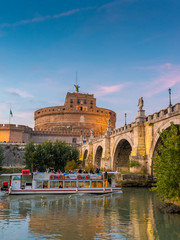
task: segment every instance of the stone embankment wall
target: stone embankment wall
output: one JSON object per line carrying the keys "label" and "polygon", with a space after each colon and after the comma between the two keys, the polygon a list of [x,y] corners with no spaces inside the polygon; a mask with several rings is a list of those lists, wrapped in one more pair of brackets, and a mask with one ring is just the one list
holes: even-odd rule
{"label": "stone embankment wall", "polygon": [[138,174],[121,174],[121,175],[120,179],[119,179],[123,187],[151,187],[152,185],[156,180],[151,177],[150,175]]}
{"label": "stone embankment wall", "polygon": [[1,144],[1,145],[3,149],[4,161],[3,159],[2,167],[7,168],[11,166],[12,163],[12,167],[21,168],[23,168],[25,166],[24,163],[23,154],[24,156],[24,149],[25,145],[23,144]]}

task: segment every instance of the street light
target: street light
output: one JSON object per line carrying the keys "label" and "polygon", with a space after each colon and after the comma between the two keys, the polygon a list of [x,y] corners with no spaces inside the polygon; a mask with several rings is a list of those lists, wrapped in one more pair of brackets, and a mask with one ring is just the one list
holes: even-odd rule
{"label": "street light", "polygon": [[125,125],[127,125],[126,121],[127,113],[125,113]]}
{"label": "street light", "polygon": [[171,88],[168,89],[169,93],[169,107],[172,106],[171,99]]}

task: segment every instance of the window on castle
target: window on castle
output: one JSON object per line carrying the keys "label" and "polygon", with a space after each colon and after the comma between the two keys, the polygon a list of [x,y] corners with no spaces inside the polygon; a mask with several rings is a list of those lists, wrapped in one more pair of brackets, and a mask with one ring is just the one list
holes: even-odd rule
{"label": "window on castle", "polygon": [[70,103],[73,103],[73,99],[72,100],[71,98]]}
{"label": "window on castle", "polygon": [[70,105],[71,109],[73,106],[71,103]]}
{"label": "window on castle", "polygon": [[80,102],[79,98],[77,101],[78,105]]}
{"label": "window on castle", "polygon": [[76,143],[77,142],[77,138],[72,138],[72,143]]}
{"label": "window on castle", "polygon": [[87,103],[85,99],[84,102],[85,105]]}
{"label": "window on castle", "polygon": [[91,99],[91,104],[93,104],[93,101]]}

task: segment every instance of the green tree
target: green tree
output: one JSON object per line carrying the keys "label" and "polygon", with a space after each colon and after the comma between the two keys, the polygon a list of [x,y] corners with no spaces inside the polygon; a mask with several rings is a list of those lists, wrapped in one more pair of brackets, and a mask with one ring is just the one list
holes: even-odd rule
{"label": "green tree", "polygon": [[4,159],[3,150],[2,146],[0,144],[0,168],[1,170],[3,159]]}
{"label": "green tree", "polygon": [[158,195],[160,196],[162,200],[170,200],[175,201],[180,199],[180,136],[179,134],[180,130],[180,126],[178,129],[172,122],[171,125],[170,129],[164,130],[160,133],[161,142],[158,146],[156,153],[155,151],[155,155],[153,158],[153,167],[152,165],[156,178],[157,176],[157,182],[152,189],[153,190],[157,191]]}
{"label": "green tree", "polygon": [[66,163],[65,170],[66,171],[68,172],[70,170],[74,170],[78,168],[78,163],[74,161],[76,160],[71,160],[73,161],[69,161]]}
{"label": "green tree", "polygon": [[30,171],[34,171],[34,170],[36,166],[35,165],[35,146],[33,142],[30,142],[26,144],[25,149],[24,158],[26,167],[30,169],[32,170]]}
{"label": "green tree", "polygon": [[32,170],[30,171],[34,170],[33,171],[37,169],[40,171],[45,171],[46,168],[51,167],[57,170],[59,169],[64,170],[67,163],[73,160],[78,164],[79,156],[79,151],[75,148],[70,146],[66,143],[61,141],[56,141],[53,145],[51,141],[46,141],[46,142],[39,144],[35,146],[32,142],[27,144],[25,148],[25,152],[24,157],[26,166]]}
{"label": "green tree", "polygon": [[79,157],[79,152],[76,148],[69,146],[66,142],[62,142],[57,140],[54,145],[54,160],[55,164],[54,165],[55,169],[59,169],[64,170],[67,162],[74,160],[77,164],[78,163]]}

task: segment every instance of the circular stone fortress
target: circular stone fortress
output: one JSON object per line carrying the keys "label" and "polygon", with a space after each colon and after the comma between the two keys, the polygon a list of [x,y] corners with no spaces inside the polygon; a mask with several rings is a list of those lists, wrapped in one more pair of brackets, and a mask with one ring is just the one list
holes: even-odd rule
{"label": "circular stone fortress", "polygon": [[111,127],[114,130],[116,121],[116,113],[108,109],[102,108],[98,108],[96,105],[96,99],[93,94],[83,94],[78,92],[74,93],[70,93],[68,92],[66,96],[65,102],[64,106],[49,107],[40,109],[36,111],[34,115],[35,123],[35,129],[40,131],[44,130],[55,131],[57,132],[69,129],[70,131],[79,132],[79,134],[85,137],[90,137],[90,131],[93,130],[95,136],[99,136],[100,134],[104,134],[107,129],[108,123],[107,121],[110,117]]}
{"label": "circular stone fortress", "polygon": [[34,116],[35,123],[34,130],[31,128],[23,125],[5,124],[0,124],[0,142],[25,143],[31,141],[38,143],[43,142],[47,140],[54,142],[58,139],[70,143],[74,144],[84,142],[89,139],[92,134],[95,137],[102,135],[107,131],[108,125],[108,121],[112,131],[115,127],[116,121],[116,113],[108,109],[96,107],[96,98],[94,98],[94,94],[87,94],[79,93],[79,86],[75,84],[76,92],[71,93],[67,93],[64,105],[62,106],[47,107],[35,111]]}

